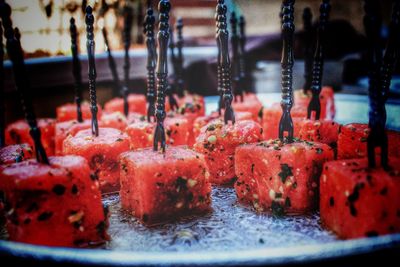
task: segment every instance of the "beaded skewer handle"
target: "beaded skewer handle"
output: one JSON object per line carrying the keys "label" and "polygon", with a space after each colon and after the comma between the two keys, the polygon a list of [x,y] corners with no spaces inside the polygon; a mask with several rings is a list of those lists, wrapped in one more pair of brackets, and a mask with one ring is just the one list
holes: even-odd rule
{"label": "beaded skewer handle", "polygon": [[124,44],[124,67],[123,65],[124,71],[124,85],[121,90],[122,90],[122,94],[124,101],[124,112],[125,116],[128,116],[129,110],[128,94],[130,65],[129,50],[131,43],[131,34],[133,19],[133,12],[132,8],[128,5],[126,4],[124,7],[124,28],[123,32]]}
{"label": "beaded skewer handle", "polygon": [[240,76],[239,55],[239,38],[237,30],[238,24],[238,20],[235,12],[233,12],[232,11],[230,20],[231,30],[231,38],[230,38],[232,49],[232,71],[233,89],[235,101],[237,101],[239,97],[243,101],[243,97],[241,93],[240,82]]}
{"label": "beaded skewer handle", "polygon": [[184,63],[183,54],[183,47],[184,43],[183,36],[183,22],[182,18],[178,18],[176,25],[177,35],[177,42],[176,46],[178,51],[176,59],[176,65],[177,67],[175,75],[176,75],[176,85],[177,93],[179,97],[183,97],[184,95],[184,89],[183,68],[183,61]]}
{"label": "beaded skewer handle", "polygon": [[87,37],[87,43],[86,43],[88,58],[88,74],[89,88],[90,100],[92,119],[91,129],[92,131],[92,135],[97,137],[99,134],[99,130],[97,116],[98,110],[97,106],[96,83],[96,79],[97,75],[95,63],[95,54],[94,29],[94,17],[92,13],[93,11],[91,6],[86,6],[86,13],[85,18]]}
{"label": "beaded skewer handle", "polygon": [[151,122],[151,118],[155,116],[155,101],[156,97],[155,92],[155,70],[157,57],[156,52],[155,39],[154,34],[154,30],[155,18],[153,14],[154,13],[150,4],[145,17],[144,27],[144,31],[146,36],[146,44],[148,53],[147,58],[147,101],[148,105],[147,110],[147,118],[148,122]]}
{"label": "beaded skewer handle", "polygon": [[81,64],[78,55],[78,35],[76,26],[75,21],[76,20],[72,17],[70,20],[70,28],[71,42],[71,46],[73,69],[73,73],[75,84],[74,82],[75,92],[75,101],[77,109],[77,121],[79,122],[83,122],[81,106],[82,98],[82,83],[81,68]]}
{"label": "beaded skewer handle", "polygon": [[282,31],[283,47],[281,63],[282,69],[282,96],[281,105],[283,113],[279,123],[279,138],[283,141],[285,140],[284,133],[287,132],[287,136],[286,141],[289,143],[293,142],[293,123],[290,112],[293,105],[293,89],[292,87],[294,58],[293,53],[293,37],[295,28],[294,21],[294,0],[283,0],[282,17]]}
{"label": "beaded skewer handle", "polygon": [[312,44],[313,37],[312,32],[312,13],[310,8],[306,7],[303,11],[302,20],[303,18],[304,40],[304,81],[303,90],[304,94],[306,94],[311,90],[312,80],[313,55]]}
{"label": "beaded skewer handle", "polygon": [[312,71],[312,84],[311,88],[312,90],[312,97],[308,106],[307,113],[307,118],[310,119],[313,112],[315,112],[315,120],[319,120],[321,111],[320,96],[322,86],[322,82],[324,59],[325,31],[325,29],[328,21],[330,9],[330,5],[329,0],[323,0],[320,6],[320,14],[318,30],[317,35],[317,42],[315,51],[313,64]]}
{"label": "beaded skewer handle", "polygon": [[34,142],[36,157],[37,161],[45,164],[49,164],[48,158],[41,141],[41,132],[37,124],[36,116],[33,109],[30,85],[23,56],[23,53],[19,38],[16,38],[12,24],[11,17],[11,8],[4,0],[0,0],[0,7],[1,17],[4,28],[4,34],[6,41],[7,52],[12,63],[16,87],[18,92],[26,120],[30,128],[30,134]]}
{"label": "beaded skewer handle", "polygon": [[168,42],[170,37],[169,20],[169,13],[171,6],[169,0],[160,0],[158,7],[159,13],[159,31],[157,35],[158,45],[158,54],[156,74],[157,78],[157,92],[156,107],[155,116],[157,121],[154,136],[154,151],[158,151],[158,145],[160,144],[162,152],[165,152],[166,143],[166,139],[164,125],[164,121],[166,116],[165,107],[165,91],[168,85],[167,78],[168,73],[167,56]]}
{"label": "beaded skewer handle", "polygon": [[239,73],[240,83],[241,97],[241,101],[243,101],[243,92],[248,90],[248,89],[244,87],[247,86],[247,82],[246,59],[245,55],[247,38],[245,29],[246,23],[244,16],[240,16],[239,21],[239,30],[240,28],[239,34],[240,32],[239,39]]}
{"label": "beaded skewer handle", "polygon": [[[222,78],[222,67],[220,64],[219,60],[221,57],[221,47],[220,43],[218,39],[218,34],[219,30],[218,25],[219,13],[226,13],[227,9],[225,5],[219,4],[219,1],[216,8],[215,18],[216,22],[216,41],[218,50],[217,67],[217,92],[219,96],[218,107],[218,112],[220,116],[222,114],[222,110],[224,107],[223,99]],[[226,9],[223,11],[224,10],[219,11],[217,11],[221,9]]]}
{"label": "beaded skewer handle", "polygon": [[4,76],[4,57],[3,36],[3,29],[1,21],[0,22],[0,73],[0,148],[1,148],[5,146],[5,94],[4,89],[5,91]]}
{"label": "beaded skewer handle", "polygon": [[231,75],[231,64],[229,54],[229,47],[228,49],[229,41],[229,33],[227,29],[227,20],[226,15],[227,9],[225,5],[224,0],[218,0],[217,11],[218,15],[217,20],[218,21],[217,26],[218,30],[217,35],[217,39],[220,45],[221,49],[219,60],[219,64],[221,67],[221,83],[223,95],[223,99],[225,110],[224,117],[224,121],[226,125],[230,120],[234,125],[235,121],[235,115],[232,106],[233,94],[232,96]]}
{"label": "beaded skewer handle", "polygon": [[143,24],[144,19],[143,12],[143,5],[142,0],[139,0],[138,6],[137,9],[137,44],[143,44],[143,37],[142,32],[144,31]]}

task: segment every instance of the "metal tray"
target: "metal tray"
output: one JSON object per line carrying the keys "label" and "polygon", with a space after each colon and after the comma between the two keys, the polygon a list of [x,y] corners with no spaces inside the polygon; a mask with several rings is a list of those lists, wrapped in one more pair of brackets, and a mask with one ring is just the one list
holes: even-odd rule
{"label": "metal tray", "polygon": [[[126,214],[120,207],[118,194],[104,195],[103,202],[109,206],[111,212],[109,233],[112,239],[101,248],[91,249],[56,248],[18,243],[4,240],[0,241],[0,255],[2,259],[13,262],[19,266],[24,265],[52,266],[56,263],[63,265],[122,266],[165,265],[294,265],[302,264],[350,265],[394,258],[400,250],[400,234],[344,241],[338,240],[336,236],[321,227],[318,213],[309,214],[302,216],[291,216],[280,218],[267,214],[256,214],[250,209],[238,203],[233,188],[214,187],[212,192],[213,204],[213,211],[203,216],[183,219],[176,222],[146,228],[134,218]],[[336,95],[337,121],[343,123],[367,121],[368,100],[366,96],[344,95]],[[400,102],[392,99],[388,104],[388,128],[400,129]],[[279,100],[280,94],[261,94],[260,98],[266,106]],[[206,101],[208,110],[214,110],[217,101],[217,97],[208,97]]]}

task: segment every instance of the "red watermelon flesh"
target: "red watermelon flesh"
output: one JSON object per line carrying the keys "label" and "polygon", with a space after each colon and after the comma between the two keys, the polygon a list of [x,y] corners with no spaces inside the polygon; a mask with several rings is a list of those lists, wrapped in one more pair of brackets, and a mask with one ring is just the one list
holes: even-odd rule
{"label": "red watermelon flesh", "polygon": [[214,120],[202,128],[199,136],[197,137],[196,142],[193,146],[194,150],[204,155],[210,175],[210,181],[215,184],[227,184],[231,183],[235,177],[235,169],[234,165],[235,161],[235,150],[239,145],[258,142],[262,139],[262,129],[259,124],[251,120],[237,121],[234,125],[228,124],[226,126],[222,120]]}
{"label": "red watermelon flesh", "polygon": [[[156,123],[152,122],[143,121],[139,121],[131,124],[126,128],[126,132],[130,139],[130,143],[131,149],[137,149],[149,147],[153,147],[153,139]],[[181,117],[169,118],[169,117],[165,119],[164,125],[166,134],[166,140],[167,144],[174,145],[187,145],[189,136],[189,127],[187,119]]]}
{"label": "red watermelon flesh", "polygon": [[[28,143],[32,147],[34,147],[34,143],[29,133],[30,129],[28,124],[23,120],[19,120],[15,122],[8,125],[6,129],[6,143],[7,145]],[[41,138],[42,144],[48,156],[54,155],[55,151],[55,143],[54,139],[55,135],[55,119],[38,119],[38,125],[41,131]]]}
{"label": "red watermelon flesh", "polygon": [[193,151],[183,147],[167,147],[165,154],[155,152],[151,149],[146,149],[138,151],[128,152],[121,155],[121,187],[120,194],[122,207],[127,210],[146,224],[153,224],[165,221],[175,220],[182,216],[186,216],[192,214],[202,213],[210,210],[211,198],[210,199],[211,187],[208,178],[208,174],[203,156]]}
{"label": "red watermelon flesh", "polygon": [[390,170],[386,171],[379,167],[373,169],[369,168],[367,158],[361,159],[352,159],[327,162],[324,167],[320,182],[320,213],[322,222],[324,226],[336,233],[339,237],[344,239],[366,237],[400,232],[400,159],[389,158]]}
{"label": "red watermelon flesh", "polygon": [[99,128],[99,137],[93,137],[90,129],[80,131],[74,136],[70,136],[64,141],[63,150],[64,155],[76,155],[84,157],[88,161],[90,169],[92,170],[94,178],[99,179],[100,185],[102,192],[111,192],[119,189],[119,155],[124,152],[129,150],[129,137],[124,133],[116,129],[110,128]]}
{"label": "red watermelon flesh", "polygon": [[[275,139],[279,137],[279,123],[282,116],[282,109],[279,103],[275,103],[270,107],[265,107],[263,110],[262,122],[262,126],[264,130],[264,140]],[[293,120],[297,118],[303,119],[307,117],[307,109],[303,107],[299,106],[294,106],[291,111],[291,115]],[[296,136],[296,131],[298,130],[294,126],[294,132],[295,130],[294,136]]]}
{"label": "red watermelon flesh", "polygon": [[240,102],[240,100],[236,101],[232,103],[233,109],[236,111],[245,112],[249,112],[252,114],[252,118],[255,122],[259,121],[259,114],[263,107],[261,102],[259,101],[257,97],[248,96],[250,97],[245,96],[243,102]]}
{"label": "red watermelon flesh", "polygon": [[[77,120],[77,108],[75,103],[68,103],[61,106],[57,107],[56,112],[57,121],[60,122],[68,121],[73,120]],[[87,102],[82,102],[81,106],[82,116],[83,120],[91,119],[92,117],[90,108],[90,104]],[[102,112],[100,105],[97,105],[98,109],[98,118],[101,118]]]}
{"label": "red watermelon flesh", "polygon": [[[320,95],[320,99],[321,109],[320,119],[334,119],[336,111],[335,108],[334,96],[334,92],[332,87],[324,86],[321,91]],[[304,108],[307,110],[309,103],[311,99],[312,94],[310,91],[308,94],[304,94],[303,90],[296,90],[294,93],[294,98],[295,106],[299,106]]]}
{"label": "red watermelon flesh", "polygon": [[292,143],[288,144],[283,144],[279,139],[266,141],[259,143],[240,146],[236,149],[235,160],[235,172],[238,179],[235,184],[235,188],[239,201],[252,205],[257,212],[270,211],[275,215],[292,214],[301,214],[312,210],[316,207],[318,194],[318,185],[323,163],[333,159],[333,151],[328,145],[296,140]]}
{"label": "red watermelon flesh", "polygon": [[34,152],[32,148],[29,144],[18,144],[16,145],[12,145],[4,147],[0,149],[0,165],[9,164],[23,161],[34,157]]}
{"label": "red watermelon flesh", "polygon": [[145,115],[135,112],[130,112],[127,119],[128,125],[132,123],[139,122],[139,121],[143,121],[147,120],[147,115]]}
{"label": "red watermelon flesh", "polygon": [[[367,124],[352,123],[342,126],[338,138],[338,159],[362,158],[367,156],[367,141],[370,131]],[[387,130],[389,155],[396,158],[400,158],[400,133],[395,131]]]}
{"label": "red watermelon flesh", "polygon": [[8,234],[10,240],[20,242],[42,245],[71,247],[95,245],[102,243],[108,238],[106,232],[108,225],[108,221],[103,209],[98,183],[90,179],[90,171],[87,162],[84,158],[75,156],[65,156],[63,157],[49,157],[50,165],[41,164],[31,160],[12,164],[0,170],[0,190],[4,192]]}
{"label": "red watermelon flesh", "polygon": [[332,120],[320,120],[314,121],[316,120],[302,119],[297,118],[292,121],[294,122],[295,136],[302,140],[327,144],[333,147],[336,147],[339,133],[340,129],[340,125]]}
{"label": "red watermelon flesh", "polygon": [[56,123],[55,128],[55,155],[63,155],[63,144],[65,139],[69,136],[75,136],[76,133],[82,130],[88,129],[91,128],[91,120],[86,120],[81,123],[79,123],[75,120],[70,120],[72,121],[58,122]]}
{"label": "red watermelon flesh", "polygon": [[119,130],[124,131],[128,124],[128,121],[124,114],[120,112],[114,112],[112,113],[106,113],[102,115],[101,120],[101,127],[110,128],[114,128]]}
{"label": "red watermelon flesh", "polygon": [[[129,112],[134,112],[142,114],[146,114],[147,110],[146,106],[147,106],[146,96],[141,94],[129,94],[128,98],[129,108]],[[114,98],[106,103],[104,109],[105,111],[109,113],[118,112],[124,113],[124,102],[122,98]]]}

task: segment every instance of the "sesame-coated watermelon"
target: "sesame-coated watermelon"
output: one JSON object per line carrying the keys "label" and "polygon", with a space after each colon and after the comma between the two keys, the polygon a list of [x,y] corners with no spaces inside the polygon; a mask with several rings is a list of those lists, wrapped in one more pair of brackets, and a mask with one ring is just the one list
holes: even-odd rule
{"label": "sesame-coated watermelon", "polygon": [[111,113],[104,113],[101,118],[101,127],[110,128],[114,128],[119,130],[124,131],[128,124],[128,121],[124,114],[120,112],[115,112]]}
{"label": "sesame-coated watermelon", "polygon": [[88,129],[91,128],[91,120],[85,120],[81,123],[75,120],[70,120],[72,121],[58,122],[56,123],[55,128],[55,155],[63,155],[63,144],[65,139],[69,136],[75,136],[76,133],[82,130]]}
{"label": "sesame-coated watermelon", "polygon": [[[75,120],[77,119],[77,107],[75,103],[68,103],[61,106],[57,107],[56,112],[56,117],[58,122],[62,122],[66,121]],[[92,116],[90,108],[90,104],[87,102],[82,102],[81,107],[82,115],[82,120],[91,119]],[[102,112],[100,105],[98,105],[98,118],[101,118]]]}
{"label": "sesame-coated watermelon", "polygon": [[[153,147],[153,139],[156,123],[152,122],[144,121],[140,121],[131,124],[126,128],[126,132],[129,136],[130,140],[131,149],[136,149],[149,147]],[[167,117],[164,123],[167,144],[174,145],[188,145],[189,132],[190,130],[187,119],[180,117],[175,117],[171,118]]]}
{"label": "sesame-coated watermelon", "polygon": [[28,144],[18,144],[16,145],[12,145],[1,148],[0,149],[0,165],[9,164],[23,161],[29,159],[31,159],[34,155],[34,153],[32,147]]}
{"label": "sesame-coated watermelon", "polygon": [[[19,120],[15,122],[8,125],[6,129],[6,144],[8,145],[17,144],[21,144],[26,143],[33,147],[34,143],[29,133],[30,131],[29,125],[23,120]],[[55,133],[55,119],[38,119],[38,126],[41,131],[41,138],[42,144],[48,156],[54,155],[55,151],[55,143],[54,139]]]}
{"label": "sesame-coated watermelon", "polygon": [[[147,109],[146,106],[147,103],[145,95],[137,94],[129,94],[128,98],[129,108],[129,112],[134,112],[142,114],[146,114]],[[118,112],[124,113],[124,102],[122,98],[114,98],[106,103],[104,107],[104,111],[109,113]]]}
{"label": "sesame-coated watermelon", "polygon": [[165,221],[175,220],[181,216],[206,212],[210,210],[211,198],[210,199],[211,188],[205,163],[203,156],[193,151],[183,147],[167,147],[165,154],[156,152],[151,149],[144,149],[139,151],[127,152],[121,155],[121,187],[120,194],[122,207],[147,224],[153,224]]}
{"label": "sesame-coated watermelon", "polygon": [[239,201],[252,205],[256,211],[260,212],[265,211],[272,211],[274,215],[291,214],[300,214],[313,210],[317,205],[318,189],[318,185],[323,163],[333,159],[333,150],[326,144],[295,140],[292,144],[283,144],[279,139],[253,144],[240,146],[236,149],[235,160],[235,171],[237,178],[235,185],[236,191]]}
{"label": "sesame-coated watermelon", "polygon": [[298,139],[314,142],[318,142],[330,145],[330,146],[335,147],[337,146],[337,142],[340,129],[340,125],[332,120],[313,120],[296,118],[293,120],[295,132],[294,136],[300,138]]}
{"label": "sesame-coated watermelon", "polygon": [[369,168],[367,158],[362,159],[351,159],[335,161],[325,163],[320,182],[320,212],[322,223],[329,229],[336,233],[339,237],[344,239],[375,236],[380,235],[400,232],[400,159],[389,158],[390,169],[386,171],[379,167],[375,168]]}
{"label": "sesame-coated watermelon", "polygon": [[[352,123],[342,126],[338,138],[338,159],[362,158],[367,156],[367,141],[369,134],[370,130],[367,124]],[[389,155],[396,158],[400,158],[400,133],[398,132],[387,130]]]}
{"label": "sesame-coated watermelon", "polygon": [[[320,101],[321,109],[320,118],[323,119],[334,119],[336,112],[335,107],[334,96],[334,92],[332,87],[324,86],[321,91],[320,94]],[[294,101],[295,106],[304,107],[306,111],[312,96],[311,92],[304,94],[303,90],[296,90],[294,93]]]}
{"label": "sesame-coated watermelon", "polygon": [[235,169],[234,165],[235,161],[235,150],[239,145],[259,142],[262,138],[262,129],[259,124],[251,120],[237,121],[234,125],[228,124],[226,126],[222,120],[214,120],[202,128],[200,134],[197,138],[193,148],[204,155],[210,175],[210,181],[215,184],[231,184],[235,177]]}
{"label": "sesame-coated watermelon", "polygon": [[99,136],[96,137],[92,136],[91,129],[83,130],[79,132],[74,136],[70,136],[64,141],[63,150],[64,155],[78,155],[84,157],[88,162],[94,178],[99,180],[102,192],[107,192],[114,191],[119,189],[119,155],[129,149],[129,137],[124,133],[116,129],[110,128],[99,128]]}
{"label": "sesame-coated watermelon", "polygon": [[108,237],[106,233],[108,221],[103,208],[98,183],[90,179],[90,171],[87,162],[84,158],[75,156],[65,156],[61,157],[49,157],[50,165],[37,163],[34,159],[12,164],[0,170],[0,189],[5,197],[5,207],[7,222],[7,228],[10,240],[27,243],[52,246],[77,247],[94,245],[103,243]]}

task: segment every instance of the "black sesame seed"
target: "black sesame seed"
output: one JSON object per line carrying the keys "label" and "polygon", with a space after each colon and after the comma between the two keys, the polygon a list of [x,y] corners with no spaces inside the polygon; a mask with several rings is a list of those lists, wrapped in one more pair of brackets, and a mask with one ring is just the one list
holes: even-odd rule
{"label": "black sesame seed", "polygon": [[44,212],[40,214],[37,218],[38,221],[43,221],[47,220],[51,218],[53,214],[52,212]]}
{"label": "black sesame seed", "polygon": [[26,218],[23,223],[26,225],[30,223],[31,221],[31,219],[30,218]]}
{"label": "black sesame seed", "polygon": [[77,185],[74,184],[71,189],[71,193],[75,195],[78,193],[78,189]]}
{"label": "black sesame seed", "polygon": [[53,192],[54,193],[59,196],[63,195],[65,193],[66,187],[60,184],[56,184],[53,188],[52,190]]}
{"label": "black sesame seed", "polygon": [[331,196],[329,200],[329,204],[332,208],[334,205],[334,198],[332,197]]}
{"label": "black sesame seed", "polygon": [[380,195],[384,196],[387,195],[388,189],[389,188],[385,187],[380,191]]}
{"label": "black sesame seed", "polygon": [[364,234],[368,237],[375,237],[379,235],[378,232],[374,231],[369,231]]}

